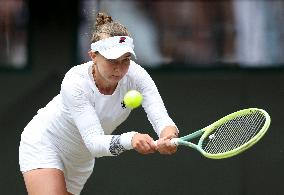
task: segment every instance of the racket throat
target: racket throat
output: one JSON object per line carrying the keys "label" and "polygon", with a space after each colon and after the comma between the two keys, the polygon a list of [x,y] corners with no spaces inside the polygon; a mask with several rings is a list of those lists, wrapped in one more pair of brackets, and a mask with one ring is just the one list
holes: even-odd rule
{"label": "racket throat", "polygon": [[182,145],[190,147],[199,151],[200,151],[200,147],[197,145],[193,143],[181,140],[179,140],[178,143],[180,145]]}
{"label": "racket throat", "polygon": [[202,135],[204,131],[204,129],[200,129],[202,130],[199,130],[186,136],[181,137],[182,140],[191,140],[198,137]]}

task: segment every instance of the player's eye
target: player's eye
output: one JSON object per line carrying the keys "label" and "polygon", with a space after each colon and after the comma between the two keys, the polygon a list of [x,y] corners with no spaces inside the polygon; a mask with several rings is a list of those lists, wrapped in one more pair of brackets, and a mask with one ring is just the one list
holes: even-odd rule
{"label": "player's eye", "polygon": [[107,62],[112,65],[123,64],[129,64],[131,59],[130,55],[129,57],[126,57],[120,60],[114,59],[107,59]]}
{"label": "player's eye", "polygon": [[117,60],[109,59],[107,60],[109,64],[117,64],[119,62]]}
{"label": "player's eye", "polygon": [[124,61],[121,62],[125,63],[128,63],[131,59],[131,57],[128,57],[122,60]]}

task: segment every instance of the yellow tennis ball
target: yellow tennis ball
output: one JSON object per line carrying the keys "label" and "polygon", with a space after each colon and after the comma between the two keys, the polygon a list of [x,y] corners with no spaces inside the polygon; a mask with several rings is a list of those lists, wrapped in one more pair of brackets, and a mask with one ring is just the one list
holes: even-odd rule
{"label": "yellow tennis ball", "polygon": [[142,94],[136,90],[131,90],[127,92],[124,97],[124,103],[126,106],[127,107],[133,109],[139,107],[141,105],[143,98]]}

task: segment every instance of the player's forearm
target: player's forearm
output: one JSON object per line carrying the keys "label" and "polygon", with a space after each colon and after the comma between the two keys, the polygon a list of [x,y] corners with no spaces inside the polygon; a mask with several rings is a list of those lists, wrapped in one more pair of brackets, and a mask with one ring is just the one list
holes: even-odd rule
{"label": "player's forearm", "polygon": [[131,142],[133,135],[137,133],[135,132],[130,132],[119,135],[92,135],[94,136],[89,135],[88,137],[83,137],[86,146],[94,158],[96,158],[106,156],[116,156],[127,150],[129,150],[133,148]]}

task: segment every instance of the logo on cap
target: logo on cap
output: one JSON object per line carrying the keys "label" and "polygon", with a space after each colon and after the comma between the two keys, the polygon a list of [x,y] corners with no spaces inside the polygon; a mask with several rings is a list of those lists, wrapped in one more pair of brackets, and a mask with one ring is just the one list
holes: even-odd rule
{"label": "logo on cap", "polygon": [[119,43],[121,43],[125,42],[126,37],[120,37]]}

